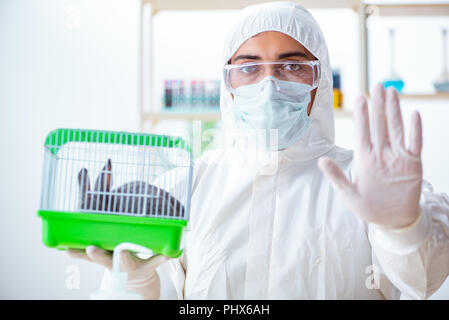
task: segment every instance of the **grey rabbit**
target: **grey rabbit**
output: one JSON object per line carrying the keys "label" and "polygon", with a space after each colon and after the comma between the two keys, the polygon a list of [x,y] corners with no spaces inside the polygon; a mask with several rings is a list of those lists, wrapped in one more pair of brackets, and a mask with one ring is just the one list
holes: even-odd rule
{"label": "grey rabbit", "polygon": [[[124,184],[111,191],[112,181],[112,166],[111,161],[109,158],[106,164],[101,171],[95,182],[94,191],[91,191],[90,179],[86,168],[81,169],[78,174],[78,180],[80,195],[79,203],[80,209],[111,212],[132,213],[137,213],[149,215],[184,217],[184,206],[166,191],[153,185],[140,181],[135,181]],[[145,203],[147,209],[143,212]]]}

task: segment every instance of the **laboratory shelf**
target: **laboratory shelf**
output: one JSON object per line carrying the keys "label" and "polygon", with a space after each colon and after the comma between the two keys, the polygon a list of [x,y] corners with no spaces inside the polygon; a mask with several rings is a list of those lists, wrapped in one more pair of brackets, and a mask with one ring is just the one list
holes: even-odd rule
{"label": "laboratory shelf", "polygon": [[334,109],[334,115],[337,119],[338,118],[352,117],[353,113],[352,111],[343,109]]}
{"label": "laboratory shelf", "polygon": [[[219,110],[214,112],[210,111],[206,112],[176,112],[172,111],[168,112],[164,111],[160,111],[158,112],[147,112],[143,114],[143,118],[145,121],[149,121],[155,124],[162,120],[187,120],[191,121],[195,120],[208,121],[217,121],[221,119],[221,114]],[[352,117],[352,111],[341,109],[334,109],[334,113],[335,117]]]}
{"label": "laboratory shelf", "polygon": [[162,107],[162,108],[161,112],[176,113],[215,113],[220,111],[220,107],[218,106],[211,106],[197,105],[195,106],[182,106]]}
{"label": "laboratory shelf", "polygon": [[449,99],[449,93],[437,93],[421,94],[417,94],[403,93],[405,94],[400,94],[400,98],[409,99]]}
{"label": "laboratory shelf", "polygon": [[[157,12],[165,10],[237,10],[249,5],[250,5],[273,1],[271,0],[229,0],[225,1],[217,0],[216,1],[210,0],[191,0],[187,1],[183,0],[144,0],[144,2],[151,4],[153,12]],[[307,8],[358,8],[361,0],[301,0],[300,4]]]}
{"label": "laboratory shelf", "polygon": [[[219,111],[213,112],[161,112],[160,108],[154,100],[155,94],[154,75],[152,71],[142,71],[145,70],[154,70],[153,65],[154,64],[152,51],[154,39],[152,25],[154,16],[162,11],[201,10],[238,10],[249,5],[273,1],[271,0],[229,0],[225,1],[219,0],[141,0],[140,8],[139,35],[140,43],[139,63],[140,75],[139,96],[141,129],[147,128],[150,129],[160,120],[193,120],[214,121],[219,120],[221,116]],[[340,8],[348,8],[357,12],[363,0],[301,0],[300,4],[309,9]],[[337,112],[336,115],[346,115],[346,113]]]}
{"label": "laboratory shelf", "polygon": [[368,6],[367,9],[371,15],[384,16],[449,16],[449,7],[448,3],[441,3],[429,1],[426,3],[384,3],[368,2],[367,0],[366,5]]}
{"label": "laboratory shelf", "polygon": [[160,120],[192,120],[211,121],[215,121],[220,120],[221,116],[220,110],[214,112],[210,111],[204,112],[180,112],[168,111],[170,112],[163,111],[155,112],[151,112],[147,112],[142,115],[144,120],[148,120],[152,122],[156,122]]}
{"label": "laboratory shelf", "polygon": [[[140,49],[139,58],[140,72],[139,99],[141,118],[141,128],[154,125],[160,120],[193,120],[214,121],[219,120],[221,116],[219,111],[213,112],[161,112],[159,107],[155,104],[153,97],[155,97],[154,75],[152,71],[142,71],[146,70],[153,70],[153,32],[152,25],[154,16],[162,11],[199,10],[237,10],[249,5],[271,1],[273,0],[188,0],[140,0],[140,14],[139,29]],[[374,0],[300,0],[299,3],[306,8],[311,9],[340,8],[350,8],[359,16],[359,39],[360,93],[369,96],[368,69],[368,45],[367,40],[368,34],[367,21],[370,16],[449,16],[449,6],[447,1],[437,0],[430,0],[414,1],[407,3],[400,0],[388,3],[384,3]],[[434,93],[432,94],[402,94],[401,99],[449,99],[449,94],[443,93]],[[335,117],[345,117],[352,116],[352,112],[343,109],[334,111]]]}

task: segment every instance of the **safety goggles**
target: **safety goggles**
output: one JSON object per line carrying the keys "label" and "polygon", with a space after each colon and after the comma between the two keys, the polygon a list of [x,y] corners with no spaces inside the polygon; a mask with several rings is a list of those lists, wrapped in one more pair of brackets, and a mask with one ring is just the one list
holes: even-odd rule
{"label": "safety goggles", "polygon": [[294,61],[270,62],[253,62],[241,64],[228,64],[224,66],[224,77],[226,88],[235,95],[238,95],[238,91],[236,91],[239,87],[258,83],[266,77],[269,76],[273,76],[280,80],[300,83],[308,85],[313,89],[318,86],[320,75],[320,64],[318,60],[304,62]]}

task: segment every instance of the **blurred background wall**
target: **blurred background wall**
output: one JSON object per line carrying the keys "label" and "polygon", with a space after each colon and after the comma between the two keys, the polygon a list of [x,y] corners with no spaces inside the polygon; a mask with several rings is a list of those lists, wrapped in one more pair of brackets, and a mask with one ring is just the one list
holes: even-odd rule
{"label": "blurred background wall", "polygon": [[[83,261],[70,259],[66,253],[44,247],[41,240],[41,222],[35,213],[39,207],[44,140],[47,133],[56,128],[61,127],[140,131],[139,94],[139,38],[140,0],[0,0],[0,138],[3,155],[0,159],[1,184],[0,241],[2,256],[0,263],[0,299],[86,299],[89,293],[98,290],[103,271],[101,267]],[[162,12],[154,17],[154,77],[156,86],[157,102],[161,100],[163,79],[190,77],[219,78],[221,70],[221,53],[223,37],[234,13],[230,11]],[[389,71],[388,29],[394,26],[396,30],[397,70],[406,82],[405,91],[424,93],[432,91],[431,83],[441,70],[442,61],[440,27],[449,27],[449,19],[445,18],[404,18],[372,19],[369,24],[370,85],[383,79]],[[350,115],[336,116],[336,143],[343,147],[352,148],[354,131],[350,114],[355,98],[360,91],[359,78],[357,16],[351,9],[312,9],[312,13],[322,28],[329,48],[332,67],[340,69],[344,106]],[[449,193],[449,127],[444,123],[449,117],[449,98],[402,99],[402,107],[407,132],[410,114],[414,109],[422,113],[424,132],[424,177],[433,184],[436,191]],[[188,121],[160,121],[152,130],[156,132],[172,134],[189,126]],[[432,298],[449,299],[449,280]],[[79,287],[71,281],[79,276]]]}

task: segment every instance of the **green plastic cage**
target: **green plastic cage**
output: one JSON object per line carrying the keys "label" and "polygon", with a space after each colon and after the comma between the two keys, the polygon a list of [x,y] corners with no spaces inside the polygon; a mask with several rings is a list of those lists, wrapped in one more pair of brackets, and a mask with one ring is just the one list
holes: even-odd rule
{"label": "green plastic cage", "polygon": [[113,250],[115,246],[123,242],[130,242],[149,248],[156,254],[161,254],[175,258],[180,256],[182,252],[181,244],[182,234],[189,220],[192,179],[192,156],[189,148],[183,138],[139,133],[76,129],[56,129],[47,135],[44,146],[44,159],[40,208],[37,213],[42,218],[42,239],[46,246],[61,249],[83,249],[90,245],[95,245],[106,250]]}

